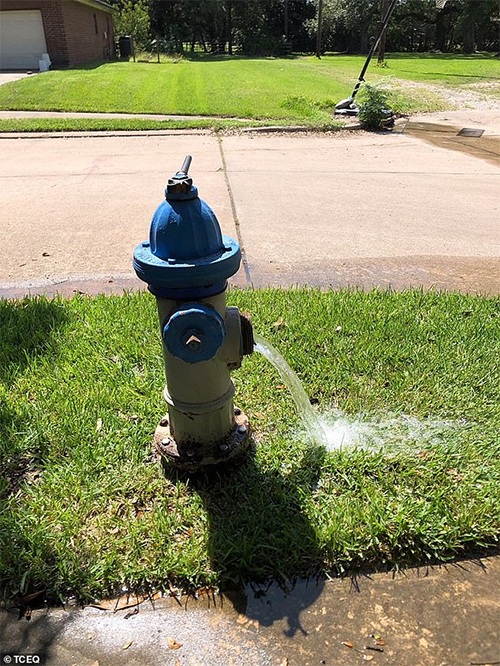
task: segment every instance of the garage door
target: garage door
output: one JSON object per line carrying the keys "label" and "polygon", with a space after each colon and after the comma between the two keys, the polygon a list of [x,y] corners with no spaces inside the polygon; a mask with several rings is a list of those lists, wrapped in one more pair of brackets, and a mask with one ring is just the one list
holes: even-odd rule
{"label": "garage door", "polygon": [[0,69],[37,69],[41,54],[47,52],[41,12],[37,10],[27,11],[0,11]]}

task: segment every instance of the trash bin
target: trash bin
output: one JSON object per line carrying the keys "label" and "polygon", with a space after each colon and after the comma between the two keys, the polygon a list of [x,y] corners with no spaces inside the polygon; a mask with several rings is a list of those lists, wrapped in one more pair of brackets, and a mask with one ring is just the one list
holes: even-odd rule
{"label": "trash bin", "polygon": [[133,55],[134,50],[133,47],[133,38],[130,36],[120,36],[118,42],[119,51],[119,55],[121,59],[126,59]]}

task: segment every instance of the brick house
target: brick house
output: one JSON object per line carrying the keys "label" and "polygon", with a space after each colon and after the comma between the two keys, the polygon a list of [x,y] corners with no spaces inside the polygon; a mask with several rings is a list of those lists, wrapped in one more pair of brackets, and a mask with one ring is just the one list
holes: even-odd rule
{"label": "brick house", "polygon": [[113,7],[103,0],[0,0],[0,69],[6,70],[39,69],[39,63],[43,53],[47,53],[53,68],[76,67],[85,63],[114,59],[114,42]]}

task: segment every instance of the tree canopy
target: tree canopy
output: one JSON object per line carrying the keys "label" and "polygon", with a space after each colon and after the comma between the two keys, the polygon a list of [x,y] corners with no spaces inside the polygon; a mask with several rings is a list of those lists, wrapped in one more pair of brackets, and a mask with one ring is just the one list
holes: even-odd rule
{"label": "tree canopy", "polygon": [[[253,55],[287,54],[293,46],[294,52],[315,52],[318,26],[318,6],[322,4],[321,50],[325,51],[363,53],[369,49],[370,39],[376,32],[387,0],[112,0],[119,10],[116,23],[118,34],[132,34],[140,48],[146,48],[151,39],[161,40],[164,50],[177,53],[189,50],[217,54],[221,53]],[[476,50],[500,51],[500,0],[447,0],[442,8],[437,7],[436,0],[398,0],[387,30],[386,49],[390,51],[407,52],[431,51],[472,53]]]}

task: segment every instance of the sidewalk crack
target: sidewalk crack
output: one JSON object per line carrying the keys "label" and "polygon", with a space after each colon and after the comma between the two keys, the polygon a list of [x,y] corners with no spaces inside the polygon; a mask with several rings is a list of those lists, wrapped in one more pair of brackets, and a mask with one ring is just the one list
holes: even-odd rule
{"label": "sidewalk crack", "polygon": [[222,137],[218,136],[217,138],[222,162],[222,168],[229,197],[233,220],[236,228],[237,240],[240,246],[243,268],[248,286],[253,287],[253,283],[247,258],[242,235],[241,228],[237,212],[233,193],[228,174],[226,161],[222,143]]}

